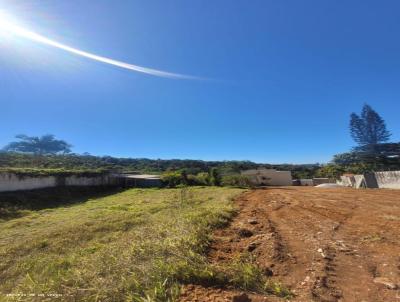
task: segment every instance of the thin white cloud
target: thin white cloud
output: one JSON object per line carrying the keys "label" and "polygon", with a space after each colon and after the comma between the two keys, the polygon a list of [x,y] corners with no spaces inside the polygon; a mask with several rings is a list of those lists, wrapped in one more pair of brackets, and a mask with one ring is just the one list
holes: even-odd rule
{"label": "thin white cloud", "polygon": [[200,79],[197,77],[164,71],[140,66],[132,64],[97,55],[89,52],[83,51],[47,38],[34,32],[27,30],[8,21],[0,14],[0,29],[12,34],[18,36],[31,40],[35,42],[40,43],[47,45],[84,57],[97,61],[115,66],[126,69],[151,75],[161,77],[176,79]]}

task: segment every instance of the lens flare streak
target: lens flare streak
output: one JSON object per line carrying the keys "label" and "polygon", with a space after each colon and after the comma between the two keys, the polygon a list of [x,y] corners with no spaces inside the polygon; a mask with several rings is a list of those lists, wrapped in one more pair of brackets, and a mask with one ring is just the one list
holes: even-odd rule
{"label": "lens flare streak", "polygon": [[66,51],[70,53],[104,63],[116,66],[122,68],[155,76],[176,79],[198,79],[197,77],[164,71],[140,66],[112,59],[77,49],[50,39],[36,33],[28,30],[13,23],[9,21],[5,17],[0,14],[0,29],[8,33],[31,40],[32,41],[50,46]]}

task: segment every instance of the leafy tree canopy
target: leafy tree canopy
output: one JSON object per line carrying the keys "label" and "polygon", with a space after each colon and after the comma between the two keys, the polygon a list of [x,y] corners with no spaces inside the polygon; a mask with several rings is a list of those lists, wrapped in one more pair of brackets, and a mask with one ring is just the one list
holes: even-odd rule
{"label": "leafy tree canopy", "polygon": [[48,134],[40,137],[34,136],[29,136],[23,134],[15,136],[19,141],[9,143],[3,150],[6,151],[37,154],[43,155],[52,154],[64,154],[72,152],[70,149],[72,146],[63,140],[57,140],[54,135]]}
{"label": "leafy tree canopy", "polygon": [[365,104],[360,115],[355,114],[357,113],[352,113],[350,119],[350,133],[355,142],[360,146],[377,145],[377,144],[387,142],[391,136],[390,132],[386,129],[386,125],[384,121],[377,112],[372,109],[369,105]]}
{"label": "leafy tree canopy", "polygon": [[357,167],[361,167],[361,170],[370,171],[400,170],[400,142],[398,143],[386,143],[371,145],[356,147],[350,152],[338,154],[334,156],[332,163],[340,166],[346,168],[350,173],[349,167],[353,168]]}
{"label": "leafy tree canopy", "polygon": [[338,178],[345,172],[345,170],[342,166],[333,164],[329,164],[325,166],[324,166],[317,170],[316,175],[318,177]]}

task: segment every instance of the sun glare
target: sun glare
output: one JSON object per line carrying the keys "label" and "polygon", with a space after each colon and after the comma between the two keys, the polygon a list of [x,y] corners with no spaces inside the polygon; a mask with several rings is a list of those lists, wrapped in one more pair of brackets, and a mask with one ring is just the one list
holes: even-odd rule
{"label": "sun glare", "polygon": [[24,30],[16,24],[16,19],[8,15],[2,11],[0,11],[0,33],[3,34],[19,34],[23,33]]}
{"label": "sun glare", "polygon": [[0,10],[0,36],[6,37],[13,36],[25,38],[35,42],[43,44],[66,51],[73,54],[93,60],[122,68],[155,76],[179,79],[199,79],[199,78],[191,76],[164,71],[135,65],[90,53],[55,41],[34,32],[26,29],[18,24],[15,19],[3,11]]}
{"label": "sun glare", "polygon": [[0,12],[0,33],[7,35],[12,35],[17,37],[21,37],[29,39],[33,41],[42,43],[57,47],[56,44],[63,45],[56,42],[46,38],[36,33],[26,29],[18,24],[14,18],[8,15],[1,11]]}

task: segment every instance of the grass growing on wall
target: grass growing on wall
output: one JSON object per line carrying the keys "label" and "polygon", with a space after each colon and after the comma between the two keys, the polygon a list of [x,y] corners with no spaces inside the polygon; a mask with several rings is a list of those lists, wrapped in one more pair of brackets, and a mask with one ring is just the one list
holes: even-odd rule
{"label": "grass growing on wall", "polygon": [[[205,256],[212,229],[225,225],[234,213],[232,198],[243,191],[239,189],[210,187],[206,188],[172,189],[133,189],[106,197],[93,199],[81,204],[61,208],[47,209],[31,213],[26,216],[0,223],[0,300],[8,293],[45,294],[43,295],[62,294],[61,301],[173,301],[179,295],[179,284],[188,282],[205,283],[230,283],[226,275],[209,265]],[[26,297],[23,301],[54,301],[54,297]],[[236,280],[241,280],[239,270],[235,275]]]}
{"label": "grass growing on wall", "polygon": [[63,168],[57,169],[31,168],[12,168],[2,167],[0,169],[0,173],[11,173],[21,177],[35,177],[58,176],[84,176],[88,177],[99,176],[103,175],[107,173],[107,171],[102,169],[84,170],[79,170],[61,169]]}

